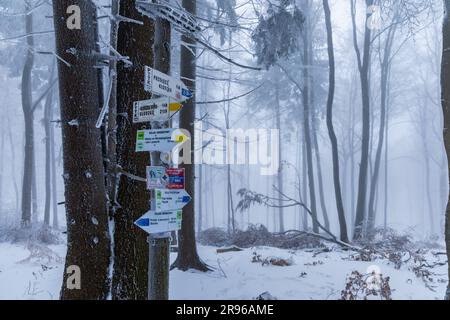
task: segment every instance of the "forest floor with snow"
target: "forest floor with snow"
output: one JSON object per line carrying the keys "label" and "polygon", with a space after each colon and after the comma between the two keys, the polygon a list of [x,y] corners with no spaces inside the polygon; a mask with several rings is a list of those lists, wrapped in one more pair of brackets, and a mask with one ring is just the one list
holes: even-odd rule
{"label": "forest floor with snow", "polygon": [[[215,247],[200,247],[199,251],[205,262],[215,269],[209,274],[204,274],[192,272],[187,274],[179,271],[171,271],[171,284],[172,298],[177,299],[253,299],[265,292],[269,292],[271,296],[281,300],[334,300],[342,298],[342,292],[352,278],[351,288],[345,292],[348,298],[351,290],[360,299],[364,299],[364,284],[374,285],[374,291],[379,293],[384,289],[382,284],[388,276],[392,299],[409,300],[422,299],[442,299],[445,293],[447,277],[445,265],[435,267],[425,275],[420,274],[418,262],[410,261],[398,269],[387,259],[377,259],[371,262],[355,261],[354,253],[342,251],[336,248],[329,252],[313,250],[289,250],[266,247],[260,247],[250,248],[240,252],[217,254]],[[428,252],[426,263],[431,264],[445,262],[445,257]],[[379,299],[381,295],[373,296],[369,295],[369,299]],[[381,284],[378,290],[377,283]]]}
{"label": "forest floor with snow", "polygon": [[[442,299],[445,292],[447,279],[446,270],[446,257],[443,253],[444,248],[423,249],[405,254],[396,255],[392,253],[387,257],[381,257],[376,253],[368,251],[364,254],[343,250],[335,245],[325,244],[322,248],[294,250],[257,246],[235,252],[217,253],[217,247],[207,246],[199,246],[199,254],[212,270],[208,273],[172,271],[170,275],[170,299],[206,299],[211,300],[220,299],[227,300],[254,299],[266,291],[275,299],[304,300],[334,300],[343,298],[343,290],[346,298],[373,299],[387,298],[407,300]],[[0,243],[0,300],[33,299],[58,299],[63,273],[65,245],[50,245]],[[171,260],[175,259],[177,253],[172,253]]]}

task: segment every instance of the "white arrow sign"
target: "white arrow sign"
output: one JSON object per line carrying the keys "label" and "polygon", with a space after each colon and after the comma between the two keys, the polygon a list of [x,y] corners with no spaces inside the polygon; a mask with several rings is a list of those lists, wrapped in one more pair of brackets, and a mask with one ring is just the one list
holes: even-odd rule
{"label": "white arrow sign", "polygon": [[155,203],[156,211],[160,212],[164,211],[179,210],[188,204],[191,200],[190,195],[184,190],[173,190],[155,189],[155,198],[156,196]]}
{"label": "white arrow sign", "polygon": [[154,121],[166,121],[170,119],[173,115],[181,109],[182,105],[179,103],[171,103],[169,98],[165,98],[153,99],[134,102],[133,115],[133,122],[138,123]]}
{"label": "white arrow sign", "polygon": [[181,80],[172,77],[159,71],[149,67],[145,65],[145,73],[144,88],[145,90],[154,94],[163,96],[171,98],[177,101],[182,102],[191,98],[193,94],[186,86]]}
{"label": "white arrow sign", "polygon": [[183,142],[188,138],[178,129],[159,129],[155,130],[139,130],[137,133],[136,152],[157,152],[155,151],[164,152],[169,152],[179,143]]}
{"label": "white arrow sign", "polygon": [[135,222],[135,226],[136,225],[148,233],[151,234],[165,233],[166,232],[177,231],[181,229],[182,217],[182,210],[177,210],[175,211],[169,211],[159,212],[149,211]]}

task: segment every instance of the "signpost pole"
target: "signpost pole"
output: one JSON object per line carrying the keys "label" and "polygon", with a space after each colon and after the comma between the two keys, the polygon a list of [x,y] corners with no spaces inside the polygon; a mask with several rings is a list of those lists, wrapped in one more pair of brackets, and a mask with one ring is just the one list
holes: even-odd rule
{"label": "signpost pole", "polygon": [[[148,277],[148,300],[169,300],[169,278],[170,256],[170,232],[165,234],[149,235],[149,254]],[[164,72],[170,72],[170,60],[171,27],[169,22],[160,18],[156,18],[155,41],[155,66]],[[162,165],[159,152],[153,152],[151,156],[152,165]],[[151,210],[156,208],[155,192],[153,189],[151,196]],[[171,127],[171,121],[164,123],[164,127]],[[156,125],[156,122],[151,125]]]}
{"label": "signpost pole", "polygon": [[[170,245],[171,233],[162,233],[160,234],[152,234],[148,236],[149,248],[148,281],[148,300],[169,300],[169,279],[170,257]],[[151,155],[151,161],[153,165],[162,165],[159,152],[153,152]],[[151,190],[151,210],[156,210],[156,201],[155,190]]]}
{"label": "signpost pole", "polygon": [[170,256],[170,233],[169,237],[159,238],[154,235],[149,235],[149,276],[149,300],[169,300],[169,278]]}
{"label": "signpost pole", "polygon": [[[154,68],[145,66],[145,90],[152,93],[152,100],[137,101],[134,105],[133,122],[149,122],[151,130],[138,130],[136,138],[136,152],[150,152],[151,167],[147,168],[147,181],[151,194],[151,209],[135,222],[136,226],[151,234],[148,238],[149,248],[148,277],[148,300],[169,300],[169,276],[171,231],[180,230],[182,219],[182,208],[188,204],[192,199],[185,189],[185,170],[177,168],[171,168],[171,151],[178,144],[185,141],[183,134],[177,134],[177,130],[172,129],[170,117],[172,111],[179,110],[182,102],[190,99],[193,94],[181,80],[170,76],[170,60],[171,26],[168,20],[158,17],[155,25]],[[169,152],[169,159],[161,160],[161,152]],[[166,98],[175,100],[173,106]],[[154,98],[153,95],[166,97],[164,98]]]}

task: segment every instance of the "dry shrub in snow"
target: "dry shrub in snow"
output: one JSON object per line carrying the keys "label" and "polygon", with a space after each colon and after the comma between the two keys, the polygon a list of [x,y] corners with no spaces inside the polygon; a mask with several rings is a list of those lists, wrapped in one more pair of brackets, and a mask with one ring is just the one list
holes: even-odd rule
{"label": "dry shrub in snow", "polygon": [[11,226],[0,231],[0,241],[6,242],[19,243],[24,243],[33,242],[40,243],[48,245],[53,245],[60,244],[64,243],[60,231],[53,229],[48,226],[44,225],[37,224],[33,226],[28,228],[24,228],[15,226]]}
{"label": "dry shrub in snow", "polygon": [[273,246],[273,234],[269,232],[265,226],[261,225],[250,225],[246,231],[238,230],[233,234],[229,234],[222,229],[218,228],[207,229],[199,233],[198,240],[202,245],[207,245],[219,247],[226,246],[236,246],[244,248],[249,248],[255,246]]}
{"label": "dry shrub in snow", "polygon": [[27,263],[31,262],[36,263],[41,263],[45,261],[48,264],[53,262],[58,263],[62,263],[63,259],[55,252],[46,246],[41,244],[30,241],[27,245],[27,249],[30,251],[30,255],[27,258],[20,261],[17,263]]}
{"label": "dry shrub in snow", "polygon": [[236,246],[242,248],[249,248],[259,246],[265,246],[283,249],[292,249],[299,250],[304,249],[321,248],[325,247],[321,240],[307,233],[291,232],[282,233],[282,234],[269,232],[267,228],[263,225],[250,225],[245,231],[241,230],[237,230],[234,234],[229,234],[225,231],[219,228],[213,228],[200,232],[198,236],[198,240],[202,245],[206,245],[219,247],[228,246]]}
{"label": "dry shrub in snow", "polygon": [[247,230],[243,231],[239,230],[235,232],[235,233],[232,237],[232,244],[240,247],[247,248],[257,246],[271,246],[275,247],[274,244],[274,238],[273,234],[269,232],[265,226],[261,225],[250,225]]}
{"label": "dry shrub in snow", "polygon": [[287,259],[278,257],[268,257],[262,258],[262,256],[256,252],[253,252],[252,261],[252,263],[261,263],[262,266],[277,266],[281,267],[292,266],[293,264],[293,259],[291,258]]}
{"label": "dry shrub in snow", "polygon": [[362,274],[357,271],[353,271],[351,275],[347,279],[345,289],[341,291],[341,300],[367,300],[371,299],[388,300],[392,300],[390,284],[389,285],[390,277],[385,277],[381,274],[376,274],[375,272],[368,274]]}
{"label": "dry shrub in snow", "polygon": [[412,253],[414,246],[413,242],[411,240],[411,236],[407,234],[403,235],[398,234],[397,232],[391,229],[386,229],[380,228],[375,230],[372,239],[359,242],[363,245],[361,250],[350,256],[350,260],[356,261],[371,262],[378,260],[388,260],[396,269],[400,269],[402,265],[408,261],[413,254]]}
{"label": "dry shrub in snow", "polygon": [[427,288],[435,293],[436,283],[443,280],[438,279],[434,279],[440,276],[437,273],[433,271],[435,267],[446,266],[448,261],[441,261],[438,256],[434,256],[439,260],[432,262],[425,257],[425,254],[427,254],[420,249],[414,252],[413,252],[411,257],[413,265],[409,269],[414,273],[417,278],[421,279]]}
{"label": "dry shrub in snow", "polygon": [[225,246],[229,245],[230,240],[228,235],[227,232],[220,228],[210,228],[199,233],[197,239],[200,244],[205,245],[219,247]]}

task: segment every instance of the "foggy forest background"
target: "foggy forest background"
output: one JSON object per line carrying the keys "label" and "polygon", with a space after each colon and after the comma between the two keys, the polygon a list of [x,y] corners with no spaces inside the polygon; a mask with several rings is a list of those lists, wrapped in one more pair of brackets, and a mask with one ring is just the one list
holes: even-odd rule
{"label": "foggy forest background", "polygon": [[[209,46],[196,45],[196,120],[202,122],[203,129],[271,128],[280,130],[280,171],[272,176],[262,176],[258,165],[196,165],[195,170],[195,229],[197,233],[212,228],[221,228],[230,234],[253,225],[263,225],[270,231],[305,230],[321,232],[311,217],[311,211],[325,228],[343,240],[359,240],[389,229],[410,234],[417,240],[443,241],[448,190],[447,160],[442,136],[441,73],[443,5],[439,0],[365,1],[330,1],[336,71],[333,110],[333,123],[337,141],[343,212],[340,222],[333,175],[333,150],[327,123],[327,102],[329,91],[329,58],[326,22],[322,0],[197,0],[197,17],[202,29],[200,38]],[[49,229],[66,231],[66,222],[61,122],[57,64],[62,62],[56,55],[52,2],[41,0],[0,0],[0,239],[25,224],[35,230]],[[111,55],[111,1],[96,0],[98,23],[97,53]],[[180,52],[186,45],[181,42],[179,32],[172,31],[170,75],[180,77]],[[381,7],[380,19],[367,27],[366,7],[368,3]],[[109,95],[110,69],[100,63],[103,97]],[[367,181],[362,191],[360,171],[366,151]],[[274,199],[271,205],[264,201],[250,200],[257,194]],[[282,206],[287,196],[305,205]],[[348,231],[347,239],[342,238],[343,223]],[[369,108],[363,109],[365,92]],[[361,203],[361,192],[366,192]]]}

